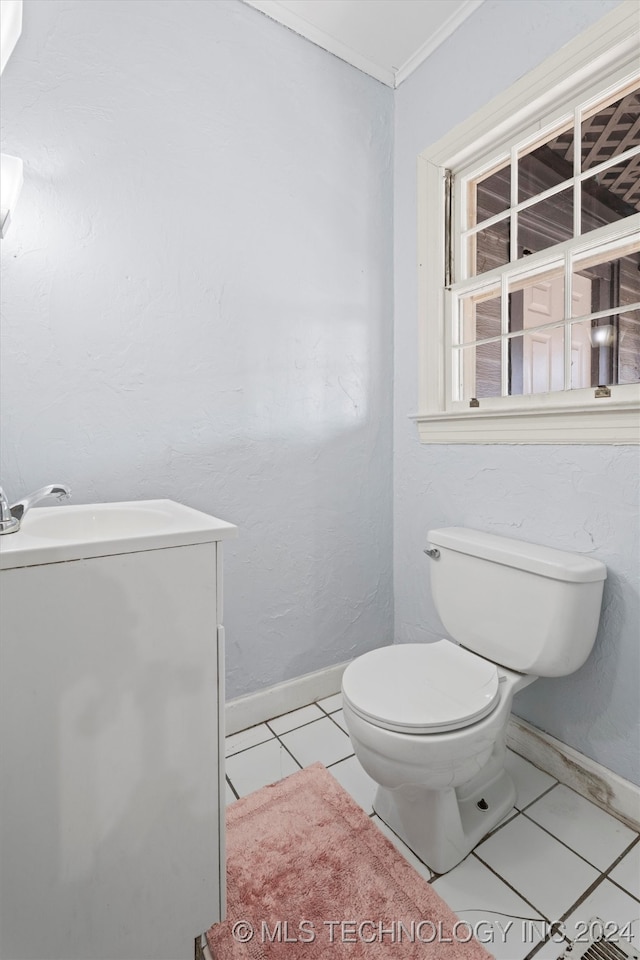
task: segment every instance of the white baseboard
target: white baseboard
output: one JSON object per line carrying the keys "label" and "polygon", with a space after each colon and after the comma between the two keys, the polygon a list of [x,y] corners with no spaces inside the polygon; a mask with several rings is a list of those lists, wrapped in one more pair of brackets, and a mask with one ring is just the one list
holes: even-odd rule
{"label": "white baseboard", "polygon": [[636,831],[640,831],[640,787],[615,773],[521,719],[512,715],[507,728],[507,743],[509,747],[541,769],[606,811],[627,824]]}
{"label": "white baseboard", "polygon": [[225,708],[226,736],[303,706],[312,702],[332,695],[340,691],[343,673],[350,660],[272,686],[251,694],[228,701]]}

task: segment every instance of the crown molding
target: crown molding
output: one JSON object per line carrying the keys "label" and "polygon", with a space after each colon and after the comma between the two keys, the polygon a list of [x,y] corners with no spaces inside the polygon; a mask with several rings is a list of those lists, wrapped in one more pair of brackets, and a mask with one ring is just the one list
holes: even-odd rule
{"label": "crown molding", "polygon": [[397,87],[409,76],[477,9],[483,4],[485,0],[465,0],[465,2],[422,46],[395,71],[395,87]]}
{"label": "crown molding", "polygon": [[395,88],[395,71],[386,69],[375,63],[342,42],[332,35],[322,30],[298,14],[283,6],[276,0],[243,0],[246,4],[250,6],[307,39],[316,45],[390,87]]}
{"label": "crown molding", "polygon": [[466,0],[415,52],[398,68],[386,68],[366,57],[331,34],[323,30],[298,13],[283,5],[277,0],[244,0],[245,3],[300,35],[375,79],[394,89],[401,83],[476,10],[485,0]]}

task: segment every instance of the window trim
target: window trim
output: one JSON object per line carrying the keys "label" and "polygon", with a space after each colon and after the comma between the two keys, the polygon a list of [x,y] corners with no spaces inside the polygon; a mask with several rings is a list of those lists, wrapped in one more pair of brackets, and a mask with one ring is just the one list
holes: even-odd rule
{"label": "window trim", "polygon": [[[436,143],[421,153],[417,159],[418,217],[419,389],[419,412],[411,417],[417,423],[422,443],[604,443],[633,444],[640,443],[640,384],[612,385],[610,398],[593,399],[593,389],[522,397],[501,398],[497,403],[463,411],[451,408],[448,397],[449,335],[445,286],[446,236],[445,182],[450,170],[465,170],[506,141],[526,136],[534,125],[542,129],[583,91],[594,87],[595,79],[602,88],[636,72],[640,46],[637,34],[637,6],[634,0],[625,0],[621,5]],[[581,402],[578,393],[590,395],[589,403]]]}

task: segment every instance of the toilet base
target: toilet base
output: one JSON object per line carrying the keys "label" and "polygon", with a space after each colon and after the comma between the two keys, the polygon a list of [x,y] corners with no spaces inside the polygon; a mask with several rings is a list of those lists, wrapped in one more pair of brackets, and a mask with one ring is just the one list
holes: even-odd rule
{"label": "toilet base", "polygon": [[503,768],[481,785],[474,783],[470,793],[466,783],[455,789],[431,790],[415,785],[408,785],[395,789],[378,786],[373,806],[376,813],[406,844],[419,858],[436,873],[446,873],[464,859],[485,835],[493,829],[513,807],[516,795],[514,785],[508,773]]}

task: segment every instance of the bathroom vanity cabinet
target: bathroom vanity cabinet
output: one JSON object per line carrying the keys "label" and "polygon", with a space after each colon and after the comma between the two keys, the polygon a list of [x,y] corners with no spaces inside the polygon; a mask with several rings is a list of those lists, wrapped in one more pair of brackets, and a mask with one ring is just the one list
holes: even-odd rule
{"label": "bathroom vanity cabinet", "polygon": [[31,510],[18,533],[0,538],[0,956],[5,960],[192,960],[195,938],[224,915],[224,641],[222,601],[222,541],[236,533],[236,527],[169,501]]}

